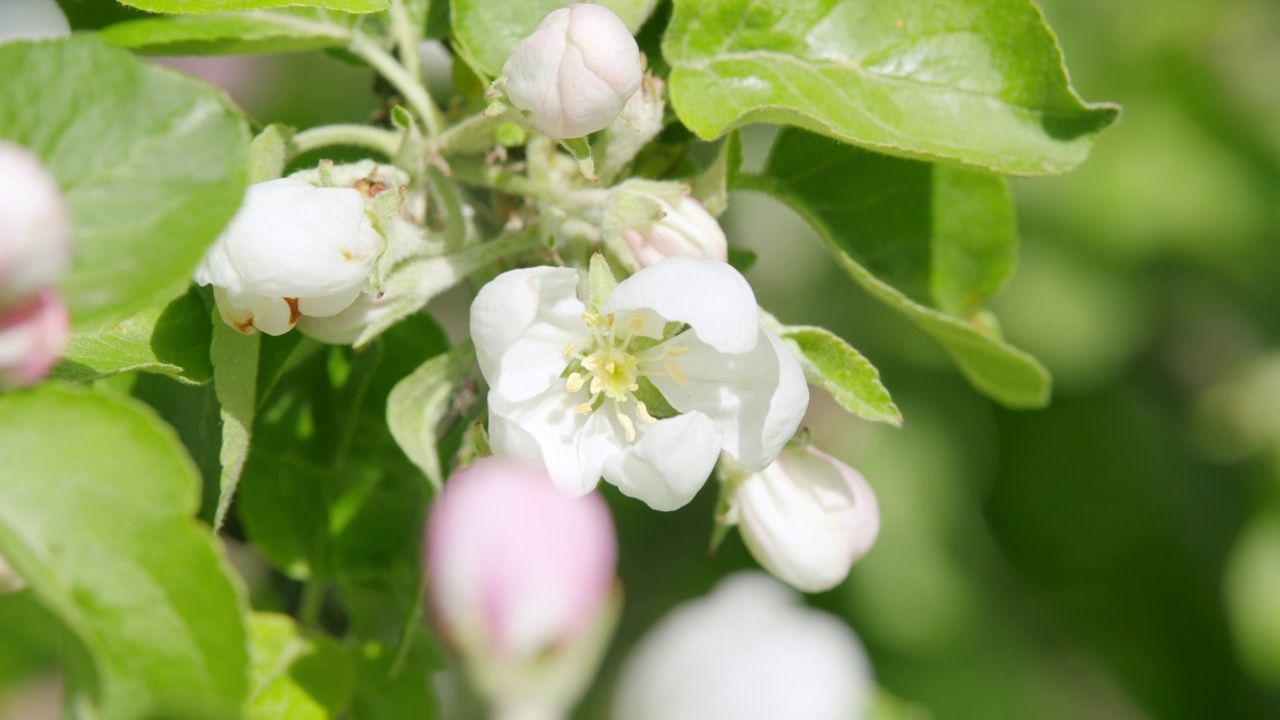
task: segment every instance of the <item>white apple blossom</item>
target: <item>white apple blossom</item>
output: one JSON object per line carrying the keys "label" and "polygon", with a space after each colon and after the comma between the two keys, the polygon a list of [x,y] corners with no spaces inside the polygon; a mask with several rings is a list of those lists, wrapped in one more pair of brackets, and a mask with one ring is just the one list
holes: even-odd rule
{"label": "white apple blossom", "polygon": [[67,268],[71,260],[70,218],[59,186],[35,154],[24,147],[0,140],[0,306],[21,301],[55,282]]}
{"label": "white apple blossom", "polygon": [[194,274],[197,284],[214,286],[218,308],[225,322],[243,333],[259,331],[278,336],[291,329],[301,316],[329,317],[350,306],[361,292],[384,242],[366,214],[364,196],[354,188],[320,188],[296,179],[284,178],[254,185],[247,189],[242,207],[205,256]]}
{"label": "white apple blossom", "polygon": [[863,647],[849,627],[833,616],[804,606],[793,592],[763,574],[747,572],[726,578],[706,597],[685,603],[672,611],[644,636],[623,666],[613,705],[612,720],[857,720],[864,718],[872,690],[871,670]]}
{"label": "white apple blossom", "polygon": [[26,583],[24,579],[16,573],[3,555],[0,555],[0,595],[14,593],[22,590],[26,587]]}
{"label": "white apple blossom", "polygon": [[68,36],[70,32],[70,26],[65,15],[55,0],[3,0],[0,4],[0,44],[15,40],[36,40]]}
{"label": "white apple blossom", "polygon": [[545,472],[493,458],[483,458],[449,479],[428,518],[426,568],[434,614],[448,643],[462,655],[469,677],[504,718],[562,718],[586,688],[604,651],[616,617],[616,540],[608,508],[598,494],[571,499],[559,492]]}
{"label": "white apple blossom", "polygon": [[659,197],[654,197],[663,215],[651,224],[623,231],[623,237],[641,268],[654,264],[668,257],[679,256],[726,261],[728,250],[726,236],[715,218],[710,215],[696,199],[688,195],[682,195],[669,202]]}
{"label": "white apple blossom", "polygon": [[589,312],[578,294],[582,274],[568,268],[538,267],[505,272],[481,290],[472,307],[471,327],[480,368],[489,383],[490,440],[495,454],[546,467],[561,490],[574,497],[592,490],[600,477],[659,511],[684,506],[702,486],[722,450],[752,470],[769,464],[796,430],[808,404],[808,391],[799,363],[778,337],[760,325],[754,293],[743,277],[726,263],[677,257],[646,268],[617,285],[598,312]]}
{"label": "white apple blossom", "polygon": [[70,326],[67,310],[56,290],[48,287],[23,301],[0,310],[0,389],[28,386],[40,382],[58,360],[69,334]]}
{"label": "white apple blossom", "polygon": [[506,95],[512,106],[525,112],[532,128],[554,139],[579,138],[609,126],[640,86],[642,71],[638,46],[624,23],[608,9],[598,5],[574,4],[549,13],[530,36],[519,42],[502,69]]}
{"label": "white apple blossom", "polygon": [[743,539],[754,557],[772,574],[802,591],[817,592],[828,590],[843,581],[852,565],[870,549],[878,534],[880,521],[877,501],[871,487],[856,470],[815,448],[787,448],[767,468],[744,479],[730,499]]}

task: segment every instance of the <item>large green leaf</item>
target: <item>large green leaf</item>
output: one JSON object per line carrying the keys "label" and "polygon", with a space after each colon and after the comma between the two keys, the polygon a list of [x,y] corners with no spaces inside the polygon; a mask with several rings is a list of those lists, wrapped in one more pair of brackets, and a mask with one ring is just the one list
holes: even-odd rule
{"label": "large green leaf", "polygon": [[235,12],[294,6],[305,6],[354,13],[364,13],[377,12],[388,8],[391,0],[119,0],[124,4],[151,12],[180,14],[193,13]]}
{"label": "large green leaf", "polygon": [[350,700],[355,679],[355,668],[343,647],[323,634],[301,631],[291,617],[269,613],[256,613],[250,618],[253,691],[250,697],[247,715],[248,720],[328,720],[339,716]]}
{"label": "large green leaf", "polygon": [[205,83],[142,61],[92,35],[77,35],[66,40],[37,43],[10,43],[0,47],[0,135],[28,147],[40,156],[64,190],[73,221],[75,252],[72,269],[62,285],[76,324],[123,318],[151,304],[178,296],[202,255],[239,206],[245,184],[249,137],[243,120],[228,107],[224,94]]}
{"label": "large green leaf", "polygon": [[115,45],[148,54],[175,55],[215,55],[253,53],[288,52],[343,47],[350,41],[350,32],[342,26],[321,22],[296,13],[290,14],[278,11],[147,18],[128,21],[107,27],[102,32],[102,36]]}
{"label": "large green leaf", "polygon": [[184,382],[199,384],[207,382],[214,376],[210,359],[211,326],[208,321],[209,313],[198,291],[192,288],[168,303],[158,303],[120,322],[110,321],[80,326],[71,336],[63,353],[63,360],[54,370],[53,377],[83,382],[132,371],[145,371],[167,375]]}
{"label": "large green leaf", "polygon": [[1013,204],[1005,181],[996,176],[876,154],[841,144],[801,130],[787,129],[779,135],[763,175],[738,177],[737,187],[770,192],[792,207],[811,223],[839,264],[874,297],[905,314],[944,347],[974,386],[991,397],[1013,407],[1035,407],[1047,402],[1050,378],[1036,359],[1002,342],[993,317],[981,308],[981,302],[999,289],[1015,263],[1017,238]]}
{"label": "large green leaf", "polygon": [[1085,159],[1095,134],[1114,120],[1119,110],[1112,106],[1084,104],[1070,87],[1059,49],[1038,8],[1029,0],[674,0],[674,13],[663,42],[663,54],[672,67],[669,88],[671,101],[683,123],[707,140],[741,124],[766,122],[795,125],[882,152],[908,157],[945,160],[1016,175],[1041,175],[1067,171]]}
{"label": "large green leaf", "polygon": [[[515,46],[533,31],[547,14],[554,10],[571,4],[570,0],[451,0],[453,37],[459,52],[467,59],[474,69],[492,78],[498,75]],[[596,3],[609,9],[619,16],[633,33],[637,32],[657,4],[657,0],[601,0]]]}
{"label": "large green leaf", "polygon": [[136,401],[46,386],[0,398],[0,456],[4,471],[0,489],[0,549],[41,599],[63,622],[90,657],[96,680],[72,689],[92,704],[101,720],[152,718],[238,718],[248,690],[246,639],[242,619],[242,602],[207,528],[192,520],[198,503],[198,473],[172,431]]}

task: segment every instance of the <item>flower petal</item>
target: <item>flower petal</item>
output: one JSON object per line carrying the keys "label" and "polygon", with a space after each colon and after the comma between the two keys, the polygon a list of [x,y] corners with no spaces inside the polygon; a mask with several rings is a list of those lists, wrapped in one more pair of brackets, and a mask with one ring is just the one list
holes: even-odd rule
{"label": "flower petal", "polygon": [[[751,287],[737,270],[722,262],[681,257],[672,257],[644,269],[619,284],[603,307],[604,311],[622,314],[632,311],[651,309],[668,321],[688,323],[703,342],[724,353],[746,353],[756,346],[759,329],[758,307]],[[650,325],[646,334],[650,337],[659,337],[660,328]]]}
{"label": "flower petal", "polygon": [[310,297],[301,297],[297,299],[299,312],[305,316],[322,318],[336,315],[344,310],[352,304],[362,292],[362,288],[358,285],[347,290],[324,296]]}
{"label": "flower petal", "polygon": [[668,343],[689,348],[687,354],[667,361],[677,367],[687,382],[681,382],[668,374],[654,374],[650,378],[669,403],[681,413],[700,412],[713,419],[723,436],[723,448],[742,464],[753,470],[761,470],[773,460],[796,431],[807,408],[809,396],[801,367],[789,348],[774,333],[760,327],[758,343],[749,352],[738,354],[724,353],[684,333]]}
{"label": "flower petal", "polygon": [[582,317],[585,307],[576,295],[580,277],[577,271],[563,268],[536,267],[505,272],[484,286],[473,303],[471,311],[471,330],[481,371],[492,389],[509,401],[518,402],[540,394],[557,381],[570,360],[565,353],[567,345],[583,348],[590,337]]}
{"label": "flower petal", "polygon": [[[720,431],[712,420],[700,412],[691,412],[676,417],[662,420],[649,427],[635,443],[610,457],[604,462],[604,478],[628,496],[642,500],[655,510],[665,511],[678,509],[690,501],[707,480],[719,455],[722,440]],[[596,416],[606,415],[597,411]]]}
{"label": "flower petal", "polygon": [[558,488],[567,495],[575,497],[586,494],[597,485],[606,458],[622,450],[621,435],[609,424],[605,413],[597,413],[587,416],[573,412],[579,400],[557,385],[532,398],[513,402],[496,392],[489,392],[490,426],[490,442],[495,456],[546,468]]}

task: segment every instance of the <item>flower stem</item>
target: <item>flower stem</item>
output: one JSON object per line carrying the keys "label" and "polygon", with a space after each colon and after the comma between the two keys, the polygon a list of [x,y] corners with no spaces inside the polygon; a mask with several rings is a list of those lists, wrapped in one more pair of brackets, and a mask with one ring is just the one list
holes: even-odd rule
{"label": "flower stem", "polygon": [[459,162],[451,165],[452,175],[464,183],[492,188],[510,194],[549,200],[551,194],[548,188],[531,180],[525,176],[508,173],[497,168]]}
{"label": "flower stem", "polygon": [[488,116],[477,114],[466,118],[440,133],[427,143],[426,149],[429,155],[442,156],[459,146],[466,148],[471,141],[483,138],[499,125],[508,120],[504,115]]}
{"label": "flower stem", "polygon": [[419,37],[417,30],[412,23],[404,6],[403,0],[392,0],[389,10],[392,21],[392,30],[395,36],[401,63],[415,82],[422,83],[422,70],[416,44]]}
{"label": "flower stem", "polygon": [[440,111],[428,94],[424,86],[398,61],[364,33],[355,30],[352,34],[348,50],[368,63],[398,90],[410,108],[424,123],[428,136],[435,136],[441,133],[443,121]]}
{"label": "flower stem", "polygon": [[366,148],[377,151],[393,159],[400,146],[400,138],[398,133],[368,126],[349,124],[339,124],[316,127],[298,133],[292,138],[293,151],[291,155],[295,157],[303,153],[326,146],[347,145]]}

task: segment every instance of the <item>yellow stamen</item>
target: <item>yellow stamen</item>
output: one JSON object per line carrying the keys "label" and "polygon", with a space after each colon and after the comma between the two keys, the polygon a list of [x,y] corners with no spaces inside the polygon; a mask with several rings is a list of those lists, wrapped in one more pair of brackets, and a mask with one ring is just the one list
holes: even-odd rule
{"label": "yellow stamen", "polygon": [[689,350],[688,347],[671,345],[669,344],[664,346],[664,352],[667,356],[674,357],[679,357],[687,354]]}
{"label": "yellow stamen", "polygon": [[627,442],[634,442],[636,438],[636,433],[634,425],[630,417],[619,411],[617,411],[616,416],[623,428]]}
{"label": "yellow stamen", "polygon": [[606,317],[607,323],[610,328],[614,327],[615,321],[616,321],[616,317],[615,313],[609,313]]}
{"label": "yellow stamen", "polygon": [[653,424],[658,421],[650,415],[644,402],[637,400],[636,403],[637,405],[636,412],[638,419],[647,424]]}
{"label": "yellow stamen", "polygon": [[674,381],[681,386],[687,386],[688,380],[682,371],[674,364],[669,363],[665,367],[668,374]]}
{"label": "yellow stamen", "polygon": [[645,317],[641,314],[637,313],[632,316],[627,325],[629,331],[633,333],[639,333],[644,330],[645,322]]}
{"label": "yellow stamen", "polygon": [[584,378],[580,373],[574,372],[566,379],[566,388],[571,393],[575,393],[582,389],[584,385]]}
{"label": "yellow stamen", "polygon": [[605,381],[598,375],[592,377],[590,388],[590,391],[594,396],[604,391],[605,387]]}
{"label": "yellow stamen", "polygon": [[563,357],[568,358],[572,357],[574,353],[574,346],[571,342],[565,346],[563,353]]}
{"label": "yellow stamen", "polygon": [[599,316],[595,314],[591,313],[584,313],[582,316],[583,320],[589,325],[594,326],[599,323]]}
{"label": "yellow stamen", "polygon": [[578,414],[588,415],[592,412],[592,402],[585,402],[575,407],[574,412]]}

